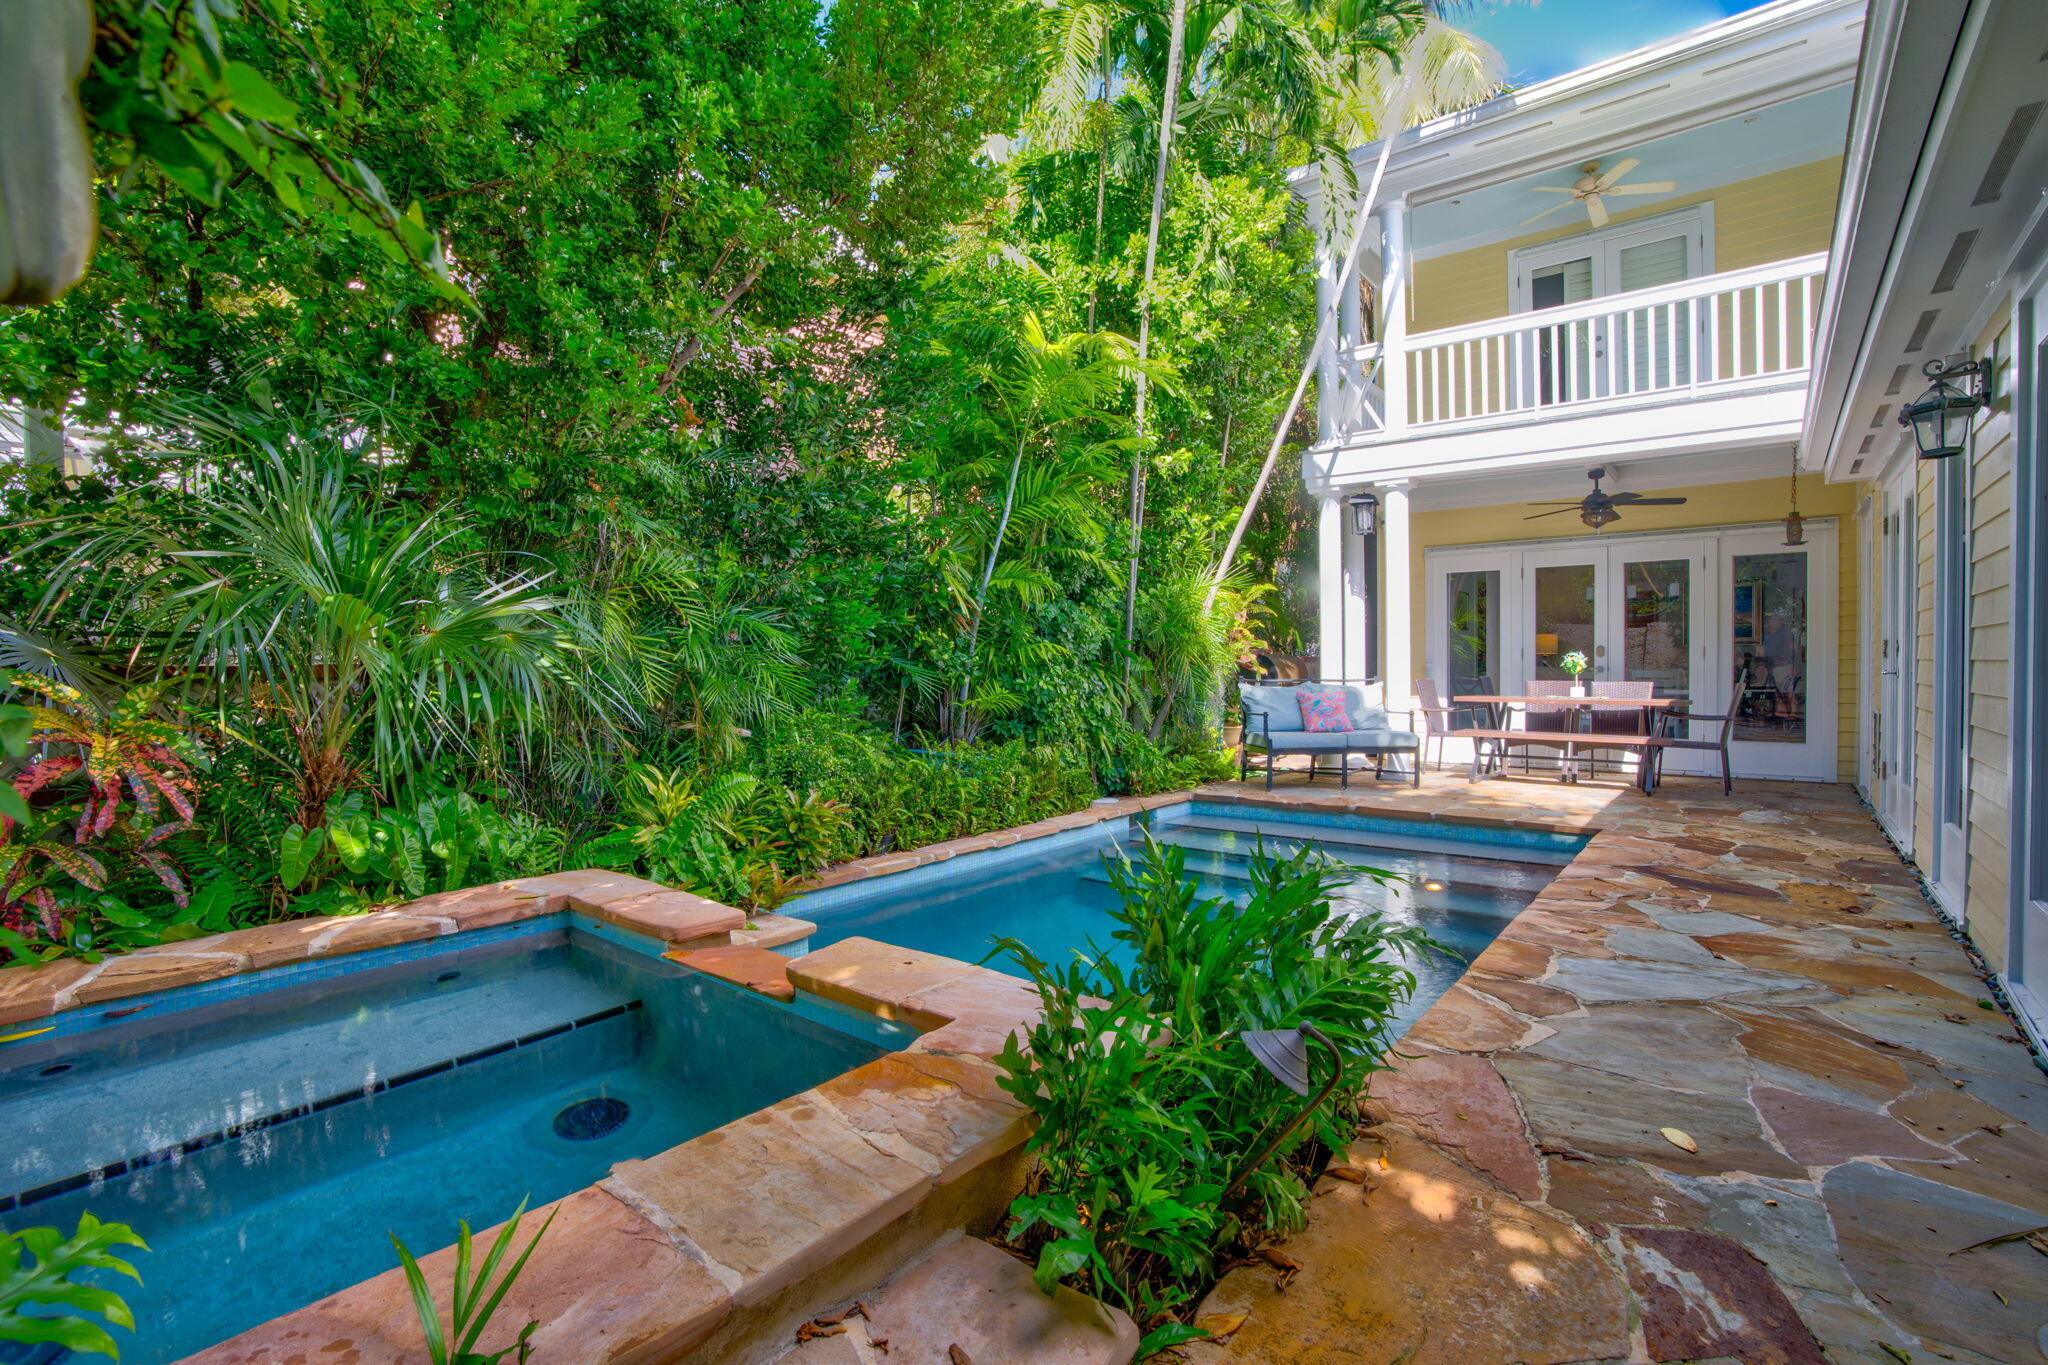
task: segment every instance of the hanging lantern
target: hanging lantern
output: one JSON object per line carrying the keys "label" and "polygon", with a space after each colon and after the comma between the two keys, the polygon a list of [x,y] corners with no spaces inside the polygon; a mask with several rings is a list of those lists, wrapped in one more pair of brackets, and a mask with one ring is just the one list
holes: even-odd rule
{"label": "hanging lantern", "polygon": [[1956,456],[1965,450],[1975,412],[1988,404],[1988,363],[1953,357],[1948,361],[1928,361],[1922,372],[1933,382],[1920,398],[1901,407],[1897,421],[1912,428],[1920,459],[1938,459]]}
{"label": "hanging lantern", "polygon": [[1366,536],[1375,534],[1379,526],[1380,498],[1369,492],[1363,492],[1349,496],[1346,501],[1352,515],[1352,528],[1355,534]]}
{"label": "hanging lantern", "polygon": [[1783,519],[1785,531],[1784,546],[1799,546],[1804,544],[1803,526],[1804,520],[1797,508],[1798,476],[1798,456],[1796,446],[1793,453],[1790,486],[1790,509]]}

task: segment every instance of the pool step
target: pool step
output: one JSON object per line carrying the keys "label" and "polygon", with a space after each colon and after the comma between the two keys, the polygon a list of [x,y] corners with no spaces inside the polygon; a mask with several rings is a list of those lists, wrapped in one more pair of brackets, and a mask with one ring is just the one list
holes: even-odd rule
{"label": "pool step", "polygon": [[1570,851],[1494,844],[1479,840],[1466,840],[1382,832],[1331,825],[1306,826],[1301,823],[1226,816],[1190,815],[1154,824],[1154,834],[1161,839],[1182,830],[1220,831],[1298,842],[1306,840],[1330,848],[1356,848],[1451,855],[1463,858],[1560,866],[1570,862],[1576,853]]}
{"label": "pool step", "polygon": [[67,1072],[21,1088],[0,1102],[0,1131],[11,1135],[0,1155],[0,1205],[29,1204],[126,1170],[183,1155],[354,1099],[388,1090],[629,1012],[640,1002],[564,965],[469,982],[456,980],[381,1017],[338,1007],[295,1027],[147,1059],[151,1035],[115,1052],[81,1055]]}
{"label": "pool step", "polygon": [[[1421,853],[1409,850],[1369,849],[1353,846],[1330,847],[1318,845],[1327,856],[1342,864],[1385,871],[1420,884],[1438,881],[1476,892],[1501,891],[1526,899],[1550,879],[1548,875],[1523,864],[1461,856]],[[1287,857],[1311,841],[1199,828],[1175,827],[1161,833],[1161,842],[1194,850],[1247,859],[1254,854],[1262,837],[1268,853]]]}

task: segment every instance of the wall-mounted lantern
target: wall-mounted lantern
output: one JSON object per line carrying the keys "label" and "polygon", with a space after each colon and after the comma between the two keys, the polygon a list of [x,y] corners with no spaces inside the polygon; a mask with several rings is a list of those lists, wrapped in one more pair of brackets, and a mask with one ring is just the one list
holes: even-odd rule
{"label": "wall-mounted lantern", "polygon": [[1353,533],[1363,536],[1375,535],[1379,529],[1380,499],[1374,494],[1367,491],[1350,495],[1345,501],[1351,512]]}
{"label": "wall-mounted lantern", "polygon": [[1912,427],[1920,459],[1940,459],[1959,455],[1966,447],[1975,413],[1989,403],[1989,362],[1952,357],[1947,361],[1929,361],[1922,371],[1933,382],[1920,398],[1901,407],[1898,422]]}

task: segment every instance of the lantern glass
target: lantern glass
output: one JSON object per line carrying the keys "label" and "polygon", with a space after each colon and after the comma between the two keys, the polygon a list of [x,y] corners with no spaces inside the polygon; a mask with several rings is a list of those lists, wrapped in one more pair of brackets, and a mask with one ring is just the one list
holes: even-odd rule
{"label": "lantern glass", "polygon": [[1379,499],[1373,493],[1355,494],[1346,500],[1352,514],[1352,529],[1354,533],[1363,536],[1374,534],[1378,528]]}
{"label": "lantern glass", "polygon": [[1789,546],[1804,545],[1803,525],[1804,519],[1797,511],[1789,513],[1784,519],[1785,533],[1784,545]]}
{"label": "lantern glass", "polygon": [[1986,403],[1984,395],[1954,382],[1954,376],[1980,376],[1982,367],[1973,362],[1950,369],[1935,361],[1924,369],[1933,382],[1922,396],[1901,409],[1898,421],[1912,427],[1920,459],[1949,458],[1962,453],[1967,443],[1974,413]]}

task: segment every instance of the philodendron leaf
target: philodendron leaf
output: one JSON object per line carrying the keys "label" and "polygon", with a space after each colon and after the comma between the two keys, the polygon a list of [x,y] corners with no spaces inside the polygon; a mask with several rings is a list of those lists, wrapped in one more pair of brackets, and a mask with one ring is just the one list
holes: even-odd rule
{"label": "philodendron leaf", "polygon": [[74,1281],[72,1277],[83,1269],[112,1270],[138,1280],[140,1276],[130,1263],[112,1254],[110,1248],[125,1245],[148,1250],[144,1240],[125,1224],[103,1223],[88,1213],[81,1215],[76,1232],[67,1240],[53,1227],[28,1228],[12,1233],[0,1231],[0,1340],[27,1343],[54,1343],[74,1352],[102,1354],[118,1360],[118,1346],[100,1323],[79,1314],[95,1314],[112,1325],[134,1329],[132,1313],[119,1295],[103,1287]]}

